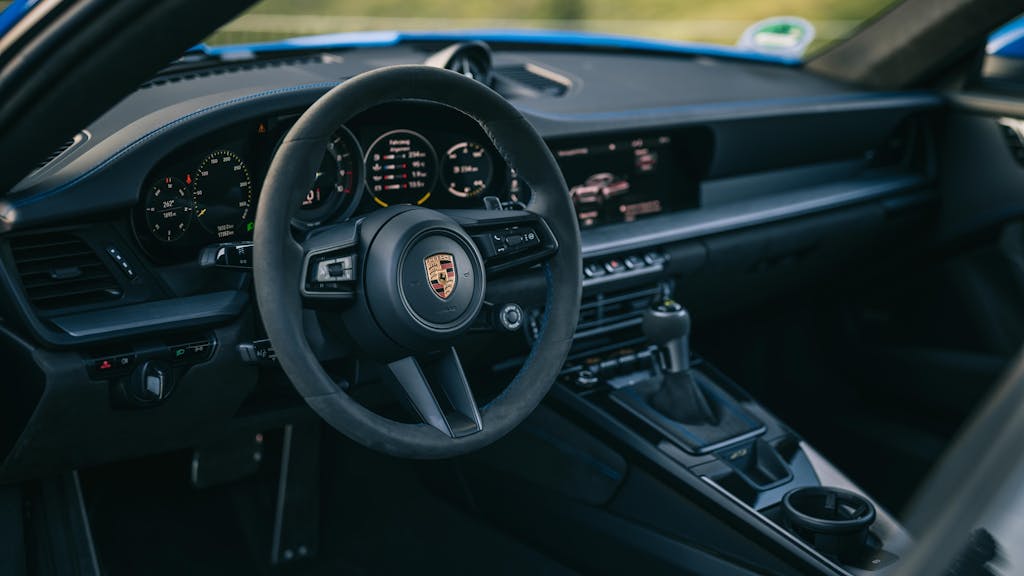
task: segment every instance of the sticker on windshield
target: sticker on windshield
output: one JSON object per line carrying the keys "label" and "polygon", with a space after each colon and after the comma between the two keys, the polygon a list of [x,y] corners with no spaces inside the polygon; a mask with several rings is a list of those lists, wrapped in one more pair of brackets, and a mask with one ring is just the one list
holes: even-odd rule
{"label": "sticker on windshield", "polygon": [[779,16],[762,20],[748,27],[742,35],[737,45],[741,49],[757,53],[794,58],[801,58],[815,37],[815,27],[805,19],[794,16]]}

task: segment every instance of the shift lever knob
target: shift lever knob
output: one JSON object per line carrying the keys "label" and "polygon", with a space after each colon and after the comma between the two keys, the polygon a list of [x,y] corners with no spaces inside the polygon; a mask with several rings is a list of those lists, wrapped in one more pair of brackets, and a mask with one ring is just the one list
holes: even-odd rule
{"label": "shift lever knob", "polygon": [[678,373],[690,370],[689,337],[691,322],[690,315],[682,305],[670,298],[666,298],[654,303],[643,316],[642,328],[647,339],[658,346],[661,355],[663,368],[668,373]]}

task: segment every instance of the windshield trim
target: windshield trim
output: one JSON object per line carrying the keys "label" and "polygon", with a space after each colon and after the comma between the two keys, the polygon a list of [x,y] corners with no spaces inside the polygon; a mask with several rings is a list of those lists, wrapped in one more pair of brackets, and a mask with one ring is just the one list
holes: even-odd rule
{"label": "windshield trim", "polygon": [[735,47],[692,42],[663,41],[631,36],[564,30],[473,29],[444,31],[381,31],[351,32],[297,37],[276,41],[254,43],[212,46],[201,44],[192,50],[212,56],[223,56],[247,52],[254,53],[304,50],[394,46],[406,42],[462,42],[476,40],[500,44],[534,44],[551,46],[658,52],[669,54],[726,58],[791,66],[802,65],[802,59],[752,52]]}

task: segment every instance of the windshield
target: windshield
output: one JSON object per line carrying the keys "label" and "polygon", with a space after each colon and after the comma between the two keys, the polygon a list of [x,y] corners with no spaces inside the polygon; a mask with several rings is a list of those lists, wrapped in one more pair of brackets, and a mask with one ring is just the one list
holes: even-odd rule
{"label": "windshield", "polygon": [[[419,0],[264,0],[220,29],[206,41],[212,45],[268,42],[301,36],[370,31],[543,30],[555,30],[620,35],[677,42],[695,42],[726,46],[740,46],[742,50],[770,52],[774,50],[783,55],[798,58],[846,37],[859,25],[894,3],[890,0],[632,0],[626,2],[607,0],[517,0],[513,1]],[[790,26],[791,21],[810,23],[810,30]],[[767,20],[779,16],[797,17],[783,21]]]}

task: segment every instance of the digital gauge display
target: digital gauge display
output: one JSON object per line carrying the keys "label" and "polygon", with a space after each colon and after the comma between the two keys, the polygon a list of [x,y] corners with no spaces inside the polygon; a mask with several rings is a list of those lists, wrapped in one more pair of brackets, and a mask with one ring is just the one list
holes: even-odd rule
{"label": "digital gauge display", "polygon": [[367,189],[376,203],[384,207],[400,204],[412,204],[421,205],[430,197],[436,178],[437,173],[435,152],[429,143],[421,134],[408,130],[393,130],[378,137],[368,148],[365,162]]}
{"label": "digital gauge display", "polygon": [[470,198],[478,195],[487,189],[492,177],[493,165],[491,157],[485,148],[476,142],[461,142],[448,149],[443,158],[443,172],[448,192],[459,198]]}

